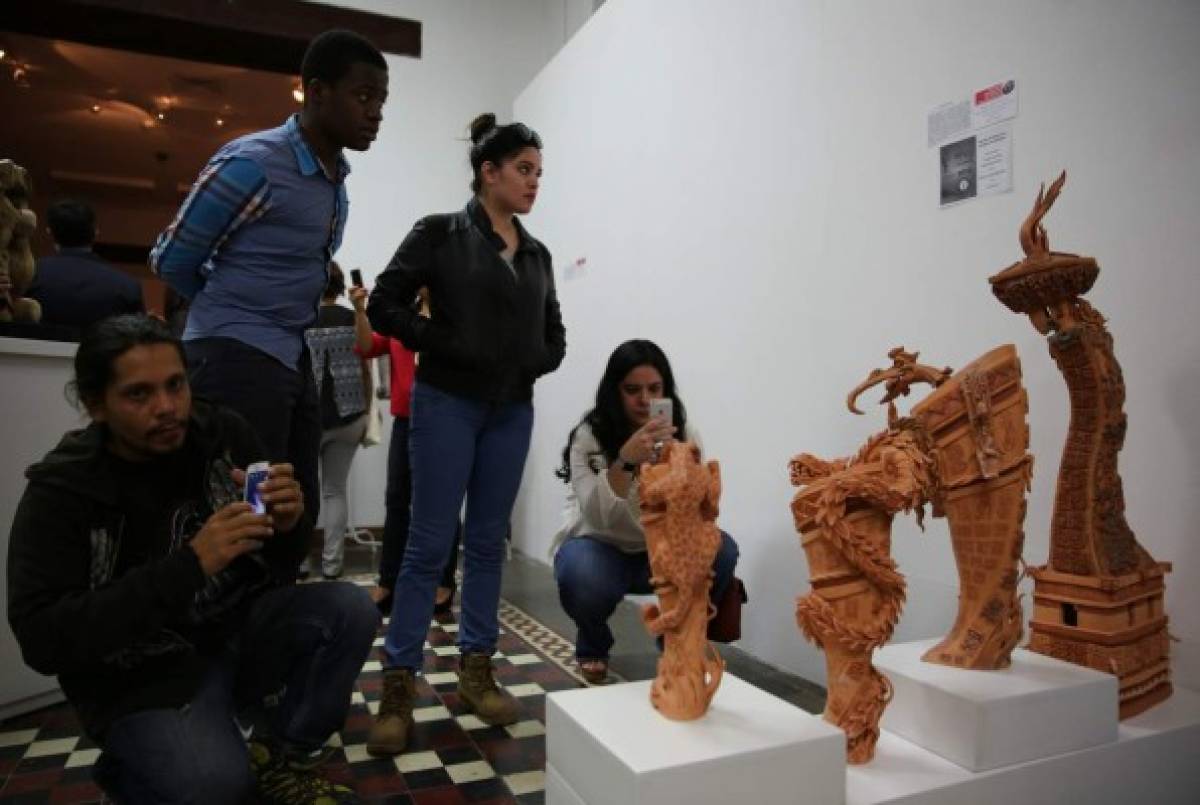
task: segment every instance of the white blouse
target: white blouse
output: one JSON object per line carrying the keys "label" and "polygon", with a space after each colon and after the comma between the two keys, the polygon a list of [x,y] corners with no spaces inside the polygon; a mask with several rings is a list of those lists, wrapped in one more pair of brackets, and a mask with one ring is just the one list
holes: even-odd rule
{"label": "white blouse", "polygon": [[[563,526],[555,536],[551,549],[551,555],[568,539],[585,535],[610,544],[626,553],[644,552],[646,548],[645,536],[640,523],[639,479],[636,475],[632,480],[626,497],[618,496],[610,484],[607,471],[610,463],[589,425],[585,422],[576,429],[569,451],[570,485],[563,512]],[[685,429],[686,440],[694,443],[704,452],[698,431],[689,422]]]}

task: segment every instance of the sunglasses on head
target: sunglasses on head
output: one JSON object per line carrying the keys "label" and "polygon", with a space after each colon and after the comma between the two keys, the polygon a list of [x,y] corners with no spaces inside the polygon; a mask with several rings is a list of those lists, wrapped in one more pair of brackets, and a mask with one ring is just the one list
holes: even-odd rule
{"label": "sunglasses on head", "polygon": [[543,145],[540,136],[533,130],[523,123],[516,122],[497,127],[488,132],[480,143],[478,147],[482,148],[489,142],[503,133],[511,132],[517,136],[521,142],[541,150]]}
{"label": "sunglasses on head", "polygon": [[523,123],[516,122],[511,124],[507,127],[514,131],[521,139],[529,143],[540,150],[542,147],[542,142],[539,135],[533,130]]}

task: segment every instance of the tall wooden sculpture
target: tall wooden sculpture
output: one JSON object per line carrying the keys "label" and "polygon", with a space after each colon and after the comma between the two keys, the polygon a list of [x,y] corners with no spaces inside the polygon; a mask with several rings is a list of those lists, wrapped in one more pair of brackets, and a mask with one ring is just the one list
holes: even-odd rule
{"label": "tall wooden sculpture", "polygon": [[651,702],[664,716],[676,720],[693,720],[705,714],[723,675],[724,662],[706,638],[707,623],[715,612],[708,597],[713,577],[712,566],[722,540],[716,524],[721,488],[719,465],[713,460],[702,466],[699,451],[692,443],[666,443],[659,463],[642,465],[640,498],[642,527],[645,532],[653,584],[660,602],[643,607],[643,620],[651,634],[664,637],[664,645],[651,691]]}
{"label": "tall wooden sculpture", "polygon": [[[792,484],[802,487],[793,500],[792,511],[809,562],[812,591],[797,601],[797,621],[805,636],[825,651],[828,675],[828,699],[824,718],[846,731],[849,763],[869,762],[879,735],[878,723],[891,696],[891,683],[870,664],[871,652],[889,640],[904,601],[905,583],[890,556],[890,529],[894,513],[914,510],[920,524],[925,503],[933,503],[933,515],[948,517],[960,581],[958,614],[951,633],[923,657],[927,661],[971,669],[1005,668],[1021,635],[1021,611],[1017,592],[1025,500],[1032,464],[1028,447],[1027,404],[1015,348],[1008,345],[993,349],[958,372],[921,365],[916,355],[898,347],[891,351],[892,367],[875,371],[848,395],[847,406],[857,414],[856,398],[868,388],[883,383],[888,411],[888,430],[873,436],[854,458],[825,461],[804,453],[791,460]],[[898,416],[893,402],[918,382],[933,385],[936,389],[906,417]]]}
{"label": "tall wooden sculpture", "polygon": [[[944,373],[915,364],[915,356],[898,349],[891,353],[898,366],[907,359],[907,364],[889,377],[889,429],[870,438],[855,456],[828,461],[803,453],[790,462],[791,484],[800,487],[790,506],[809,563],[811,592],[797,601],[796,621],[806,637],[825,651],[828,693],[824,719],[842,729],[847,735],[847,761],[855,765],[871,761],[879,734],[879,721],[893,693],[890,682],[870,664],[872,652],[889,640],[905,601],[905,580],[890,555],[890,530],[895,512],[917,510],[919,519],[925,505],[937,485],[925,435],[911,418],[897,419],[891,398],[906,392],[911,381],[942,382]],[[884,380],[886,372],[876,371],[863,387]],[[847,403],[854,411],[854,392]]]}
{"label": "tall wooden sculpture", "polygon": [[1015,346],[1004,345],[989,352],[962,369],[912,409],[912,414],[929,438],[936,461],[939,488],[934,501],[934,516],[945,515],[949,526],[959,581],[958,613],[950,633],[923,656],[924,661],[975,670],[993,670],[1009,666],[1012,651],[1022,638],[1022,613],[1017,589],[1024,538],[1025,499],[1032,476],[1033,457],[1029,454],[1028,403]]}
{"label": "tall wooden sculpture", "polygon": [[1044,185],[1020,231],[1020,242],[1027,257],[990,279],[995,296],[1014,312],[1028,315],[1037,330],[1048,337],[1050,353],[1064,376],[1070,396],[1071,418],[1058,479],[1050,537],[1049,564],[1029,570],[1035,581],[1031,650],[1117,675],[1120,680],[1120,717],[1132,716],[1167,698],[1172,692],[1168,659],[1167,619],[1163,608],[1164,576],[1171,564],[1156,562],[1138,543],[1125,517],[1123,488],[1117,465],[1128,423],[1123,408],[1126,387],[1103,316],[1082,297],[1094,284],[1100,270],[1094,258],[1050,251],[1047,234],[1041,223],[1065,183],[1065,172],[1045,191]]}

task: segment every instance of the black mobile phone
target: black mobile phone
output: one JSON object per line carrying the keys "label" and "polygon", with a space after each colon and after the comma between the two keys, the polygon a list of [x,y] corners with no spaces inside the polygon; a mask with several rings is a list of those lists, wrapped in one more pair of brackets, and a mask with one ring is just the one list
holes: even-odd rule
{"label": "black mobile phone", "polygon": [[356,268],[351,270],[351,276],[353,287],[364,287],[364,284],[361,270]]}

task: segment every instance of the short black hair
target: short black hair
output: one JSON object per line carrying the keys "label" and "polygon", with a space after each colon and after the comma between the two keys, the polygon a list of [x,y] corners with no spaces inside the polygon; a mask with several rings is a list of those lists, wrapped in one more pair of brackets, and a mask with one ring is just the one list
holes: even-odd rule
{"label": "short black hair", "polygon": [[379,49],[366,38],[352,31],[341,29],[333,29],[317,35],[308,45],[301,66],[301,79],[305,90],[314,78],[331,85],[343,78],[355,63],[365,63],[387,71],[387,63]]}
{"label": "short black hair", "polygon": [[328,276],[326,285],[323,294],[323,298],[328,299],[336,299],[345,293],[346,288],[344,275],[337,262],[331,260],[328,264],[327,272]]}
{"label": "short black hair", "polygon": [[90,246],[95,238],[95,215],[91,206],[82,200],[66,199],[54,202],[49,207],[47,213],[47,223],[52,233],[55,242],[59,247],[74,248]]}
{"label": "short black hair", "polygon": [[141,345],[170,344],[177,350],[182,364],[187,365],[181,342],[172,333],[163,321],[143,314],[126,314],[101,320],[84,332],[74,359],[74,377],[68,386],[68,395],[86,406],[101,400],[113,379],[113,368],[117,359],[131,349]]}

